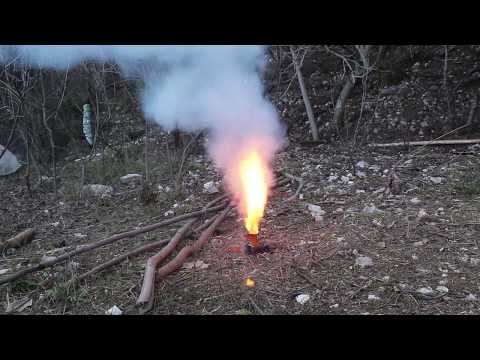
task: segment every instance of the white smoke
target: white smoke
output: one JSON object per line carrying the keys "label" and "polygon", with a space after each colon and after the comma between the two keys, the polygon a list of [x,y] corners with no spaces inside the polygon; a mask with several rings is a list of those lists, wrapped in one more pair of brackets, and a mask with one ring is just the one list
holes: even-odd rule
{"label": "white smoke", "polygon": [[167,131],[177,128],[186,131],[208,130],[209,136],[208,152],[216,164],[224,173],[230,189],[239,198],[237,164],[246,151],[254,148],[266,162],[270,162],[283,143],[283,131],[274,108],[264,97],[260,73],[263,69],[265,59],[263,46],[219,46],[185,45],[166,46],[120,45],[101,46],[97,45],[20,45],[18,46],[0,46],[0,62],[5,63],[15,61],[33,67],[63,70],[73,67],[84,61],[115,62],[120,66],[125,75],[139,77],[143,80],[144,88],[141,95],[143,110],[146,118],[155,121]]}

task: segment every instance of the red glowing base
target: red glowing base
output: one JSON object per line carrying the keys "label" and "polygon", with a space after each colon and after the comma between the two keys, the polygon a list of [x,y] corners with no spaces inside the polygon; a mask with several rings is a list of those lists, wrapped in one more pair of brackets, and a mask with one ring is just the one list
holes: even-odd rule
{"label": "red glowing base", "polygon": [[245,247],[245,252],[248,254],[256,254],[260,253],[271,252],[271,247],[267,244],[261,244],[258,238],[258,234],[247,234],[247,237],[246,235],[248,241]]}

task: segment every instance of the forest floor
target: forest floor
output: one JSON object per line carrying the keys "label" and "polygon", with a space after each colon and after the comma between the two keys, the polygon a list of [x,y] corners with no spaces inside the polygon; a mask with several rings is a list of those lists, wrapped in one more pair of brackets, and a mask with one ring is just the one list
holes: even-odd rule
{"label": "forest floor", "polygon": [[[296,190],[298,184],[294,182],[273,192],[270,197],[261,229],[261,239],[273,246],[273,252],[253,256],[231,251],[232,247],[245,242],[242,222],[233,211],[201,252],[189,261],[201,266],[187,266],[157,284],[153,314],[480,314],[480,250],[478,245],[480,229],[480,154],[478,147],[457,146],[416,149],[357,149],[353,152],[347,148],[330,146],[298,147],[292,145],[277,157],[275,167],[305,179],[306,183],[297,200],[285,202]],[[0,277],[39,261],[44,256],[57,256],[77,246],[200,208],[218,195],[204,193],[204,183],[221,179],[210,164],[202,155],[194,155],[184,178],[185,186],[181,197],[172,196],[162,184],[163,191],[156,202],[146,205],[139,201],[138,187],[115,184],[115,196],[100,202],[74,201],[64,197],[55,200],[51,191],[36,189],[30,198],[19,176],[0,179],[1,237],[8,238],[28,227],[36,228],[36,237],[31,244],[15,251],[6,251],[0,258]],[[170,238],[181,224],[177,224],[150,233],[123,240],[92,252],[75,257],[68,262],[27,276],[9,284],[0,286],[0,313],[5,313],[10,304],[22,299],[31,301],[21,308],[20,314],[103,314],[114,305],[126,313],[135,313],[133,306],[140,291],[146,259],[155,252],[136,257],[87,279],[74,289],[64,286],[69,279],[136,246],[157,240]],[[393,164],[401,181],[400,192],[395,195],[384,193]],[[308,204],[320,206],[322,216],[313,217]],[[247,276],[255,281],[255,287],[246,287]]]}

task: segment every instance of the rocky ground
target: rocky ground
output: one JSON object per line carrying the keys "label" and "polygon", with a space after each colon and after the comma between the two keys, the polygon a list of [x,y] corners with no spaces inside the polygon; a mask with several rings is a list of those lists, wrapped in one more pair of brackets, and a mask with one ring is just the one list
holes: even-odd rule
{"label": "rocky ground", "polygon": [[[321,57],[321,69],[304,73],[322,138],[319,144],[303,144],[309,131],[304,106],[297,86],[288,79],[270,95],[289,130],[289,146],[276,157],[274,168],[304,179],[305,184],[295,201],[286,201],[299,187],[295,181],[272,192],[261,230],[261,239],[273,246],[274,252],[252,256],[231,250],[245,241],[241,220],[233,211],[207,245],[179,271],[157,285],[153,314],[478,314],[480,310],[479,268],[480,152],[478,145],[383,149],[368,147],[368,143],[379,142],[432,139],[464,124],[474,109],[473,121],[479,124],[475,101],[480,63],[478,46],[451,46],[448,53],[448,86],[451,103],[449,108],[444,85],[444,55],[440,45],[418,55],[407,56],[400,66],[400,75],[393,78],[373,77],[365,88],[357,87],[347,104],[346,119],[352,130],[359,125],[356,146],[348,145],[345,138],[331,132],[335,90],[341,82],[338,64]],[[35,228],[36,236],[31,244],[17,250],[6,250],[0,256],[0,277],[88,243],[200,208],[222,192],[221,177],[203,154],[202,146],[194,147],[183,176],[176,186],[180,151],[176,151],[169,137],[155,129],[148,133],[149,175],[152,187],[144,192],[137,176],[121,178],[128,174],[145,175],[145,137],[144,124],[138,114],[114,107],[113,127],[102,133],[98,154],[88,161],[84,183],[99,185],[81,193],[82,158],[78,150],[59,161],[59,197],[54,198],[51,178],[46,176],[33,178],[31,195],[21,174],[0,178],[0,239],[6,239],[29,227]],[[81,255],[57,266],[27,276],[9,285],[0,285],[0,313],[31,314],[103,314],[115,306],[124,314],[135,313],[133,306],[140,291],[146,259],[155,252],[136,257],[85,280],[79,287],[66,287],[68,280],[137,246],[157,240],[172,238],[180,223]],[[474,126],[467,132],[457,131],[447,138],[479,138]],[[393,189],[389,184],[394,170],[398,178]],[[255,286],[246,286],[246,279],[253,280]]]}
{"label": "rocky ground", "polygon": [[[312,148],[291,147],[278,156],[275,166],[304,179],[306,183],[297,200],[286,202],[299,185],[294,182],[272,193],[261,231],[261,238],[273,246],[273,253],[252,256],[232,251],[232,246],[242,244],[244,240],[242,225],[236,213],[232,213],[207,246],[180,271],[157,285],[154,314],[379,314],[478,314],[480,310],[478,276],[480,253],[478,246],[480,199],[480,160],[478,147],[447,147],[396,151],[363,149],[352,154],[350,150],[320,145]],[[38,189],[29,200],[25,188],[14,179],[2,180],[3,238],[27,227],[35,227],[37,234],[32,244],[16,251],[6,251],[0,260],[0,270],[3,275],[37,262],[46,256],[56,256],[79,245],[200,207],[217,195],[206,192],[205,183],[220,179],[210,163],[197,153],[184,179],[184,194],[182,198],[166,196],[171,191],[160,183],[159,200],[146,206],[139,201],[139,185],[116,183],[111,197],[77,203],[64,199],[55,201],[52,196]],[[33,300],[14,310],[22,314],[103,314],[115,305],[125,313],[131,313],[140,288],[146,260],[153,252],[133,259],[88,279],[79,288],[66,288],[64,283],[75,274],[81,273],[134,247],[157,239],[170,238],[179,224],[142,236],[124,240],[91,253],[79,256],[51,269],[35,273],[0,289],[0,312],[11,311],[15,301]],[[401,183],[400,192],[395,195],[386,193],[388,175],[395,163]],[[247,277],[255,281],[254,288],[244,285]]]}

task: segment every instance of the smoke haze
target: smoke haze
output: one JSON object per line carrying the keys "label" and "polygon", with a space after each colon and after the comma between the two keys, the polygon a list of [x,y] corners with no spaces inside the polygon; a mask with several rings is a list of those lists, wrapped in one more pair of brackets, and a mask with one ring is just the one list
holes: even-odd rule
{"label": "smoke haze", "polygon": [[275,108],[264,98],[261,76],[265,61],[265,46],[214,46],[192,45],[173,46],[115,45],[106,46],[92,45],[16,45],[11,46],[0,46],[0,63],[17,62],[31,67],[64,70],[75,66],[84,61],[113,62],[117,63],[125,76],[135,76],[143,79],[144,87],[140,93],[143,111],[147,119],[154,121],[167,131],[177,128],[189,132],[207,129],[209,135],[208,152],[215,163],[223,172],[229,188],[237,197],[241,197],[238,184],[238,162],[247,150],[255,149],[266,162],[270,162],[283,143],[283,132]]}

